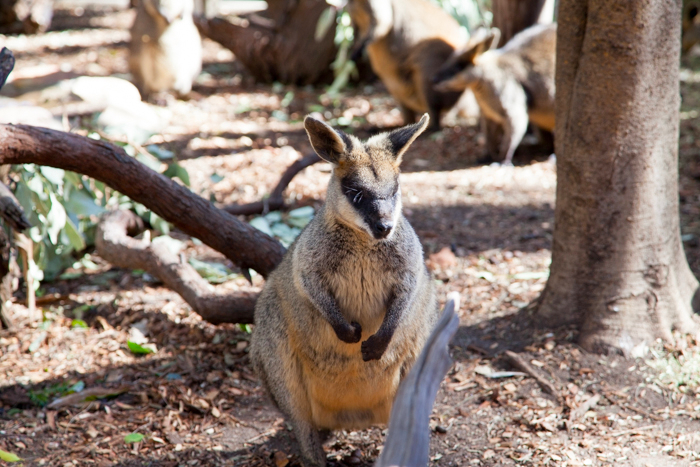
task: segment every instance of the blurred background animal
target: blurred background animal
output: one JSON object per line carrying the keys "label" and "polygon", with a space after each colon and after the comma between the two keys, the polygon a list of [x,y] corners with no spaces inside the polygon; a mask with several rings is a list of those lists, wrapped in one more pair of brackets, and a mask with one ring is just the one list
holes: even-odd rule
{"label": "blurred background animal", "polygon": [[685,53],[696,44],[700,41],[700,0],[683,0],[682,19],[682,48]]}
{"label": "blurred background animal", "polygon": [[[498,149],[498,154],[491,154],[495,161],[511,164],[515,150],[521,142],[530,123],[547,132],[553,132],[555,123],[555,80],[556,24],[532,26],[514,36],[504,47],[493,50],[492,46],[498,42],[499,34],[497,29],[484,30],[474,35],[465,48],[457,52],[440,68],[434,79],[437,89],[443,91],[462,91],[468,88],[472,89],[484,117],[502,127],[503,136]],[[494,146],[487,141],[487,147]]]}
{"label": "blurred background animal", "polygon": [[253,365],[273,399],[292,424],[306,466],[326,466],[326,457],[322,449],[319,429],[360,429],[373,425],[387,423],[400,380],[407,374],[420,352],[438,317],[434,286],[424,262],[422,246],[413,229],[402,214],[398,175],[403,153],[428,125],[427,114],[420,122],[361,141],[310,117],[305,119],[305,126],[314,150],[334,167],[325,204],[287,252],[282,262],[269,277],[255,307],[255,323],[250,354]]}
{"label": "blurred background animal", "polygon": [[129,67],[137,86],[145,98],[162,91],[174,91],[180,96],[186,96],[191,90],[193,82],[202,70],[202,51],[201,38],[193,20],[194,0],[138,0],[137,11],[131,32]]}
{"label": "blurred background animal", "polygon": [[399,103],[405,124],[414,122],[418,113],[428,112],[430,116],[430,130],[439,130],[441,111],[451,109],[459,100],[464,91],[436,90],[432,85],[433,75],[455,50],[466,43],[466,34],[454,18],[427,0],[349,0],[348,10],[355,26],[359,32],[359,39],[353,57],[357,58],[365,49],[372,67],[390,93]]}

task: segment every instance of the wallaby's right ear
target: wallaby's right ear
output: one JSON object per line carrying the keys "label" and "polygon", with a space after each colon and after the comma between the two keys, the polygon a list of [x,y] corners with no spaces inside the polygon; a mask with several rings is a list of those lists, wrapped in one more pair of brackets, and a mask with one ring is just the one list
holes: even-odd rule
{"label": "wallaby's right ear", "polygon": [[458,63],[464,64],[473,63],[475,58],[487,51],[496,48],[500,39],[501,34],[499,28],[492,28],[488,29],[482,28],[477,30],[469,40],[466,48],[457,59]]}
{"label": "wallaby's right ear", "polygon": [[319,157],[333,164],[338,165],[342,157],[345,153],[350,142],[348,137],[340,131],[334,129],[326,123],[317,120],[308,115],[303,122],[313,148]]}

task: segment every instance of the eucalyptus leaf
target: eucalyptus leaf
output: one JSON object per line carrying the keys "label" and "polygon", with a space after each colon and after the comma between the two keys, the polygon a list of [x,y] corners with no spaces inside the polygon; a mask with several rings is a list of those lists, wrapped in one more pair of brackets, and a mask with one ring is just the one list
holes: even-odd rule
{"label": "eucalyptus leaf", "polygon": [[138,433],[130,433],[124,437],[124,442],[127,444],[131,444],[141,442],[145,437],[145,435]]}
{"label": "eucalyptus leaf", "polygon": [[70,219],[67,219],[64,230],[69,240],[72,247],[77,251],[81,251],[86,248],[86,244],[84,239],[82,235],[77,228]]}
{"label": "eucalyptus leaf", "polygon": [[273,236],[272,230],[271,232],[270,226],[267,220],[263,217],[256,217],[249,222],[251,226],[252,226],[270,236]]}
{"label": "eucalyptus leaf", "polygon": [[40,171],[43,176],[50,182],[58,186],[62,186],[64,184],[65,172],[63,169],[56,168],[45,166],[40,166]]}
{"label": "eucalyptus leaf", "polygon": [[332,6],[328,6],[321,14],[317,22],[315,31],[314,36],[315,42],[321,42],[335,22],[336,16],[336,9]]}
{"label": "eucalyptus leaf", "polygon": [[50,195],[51,204],[51,208],[47,216],[47,233],[52,244],[56,245],[58,242],[58,234],[64,228],[67,219],[66,212],[62,204],[58,200],[52,192]]}
{"label": "eucalyptus leaf", "polygon": [[162,147],[153,144],[147,146],[146,149],[148,152],[160,160],[168,160],[174,158],[174,152]]}
{"label": "eucalyptus leaf", "polygon": [[14,454],[0,449],[0,460],[7,462],[18,462],[22,460],[21,458]]}
{"label": "eucalyptus leaf", "polygon": [[105,211],[103,207],[98,205],[93,197],[81,190],[72,190],[68,200],[64,202],[64,206],[67,211],[74,214],[87,216],[92,215],[99,215]]}
{"label": "eucalyptus leaf", "polygon": [[131,341],[127,341],[127,346],[132,353],[137,354],[147,354],[154,353],[154,352],[151,348],[145,347],[141,345]]}
{"label": "eucalyptus leaf", "polygon": [[235,278],[237,275],[232,272],[229,268],[222,264],[217,262],[202,261],[195,258],[189,258],[188,262],[200,275],[210,283],[222,283]]}

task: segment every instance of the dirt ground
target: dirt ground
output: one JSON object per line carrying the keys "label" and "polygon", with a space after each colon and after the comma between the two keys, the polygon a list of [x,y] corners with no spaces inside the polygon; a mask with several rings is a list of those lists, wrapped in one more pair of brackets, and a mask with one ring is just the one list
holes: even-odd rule
{"label": "dirt ground", "polygon": [[[692,339],[680,338],[675,347],[658,344],[648,358],[635,360],[588,354],[575,345],[576,333],[569,329],[545,330],[532,325],[529,306],[545,286],[550,258],[556,173],[546,154],[516,157],[516,167],[494,167],[480,163],[484,143],[474,122],[455,125],[419,139],[405,157],[401,179],[405,213],[422,240],[428,264],[436,278],[441,302],[450,290],[462,293],[461,325],[451,347],[455,363],[442,384],[431,418],[431,466],[687,466],[700,464],[699,350]],[[204,323],[179,297],[146,274],[113,268],[93,254],[97,269],[42,286],[44,319],[0,334],[0,449],[19,455],[26,466],[286,466],[298,466],[297,447],[289,427],[262,390],[247,357],[249,334],[244,327]],[[205,67],[189,100],[166,99],[163,107],[171,124],[150,142],[174,151],[190,173],[193,191],[220,204],[256,201],[270,191],[287,165],[311,150],[300,122],[307,113],[321,110],[327,120],[353,122],[351,131],[360,136],[401,124],[400,112],[379,82],[348,91],[340,98],[323,98],[321,89],[255,84],[229,51],[205,39]],[[58,11],[55,31],[32,37],[1,37],[0,42],[15,52],[18,72],[39,65],[60,65],[64,71],[97,76],[126,74],[128,30],[132,12]],[[680,191],[683,240],[692,270],[700,275],[700,123],[700,71],[700,61],[692,57],[683,62]],[[333,433],[325,446],[330,463],[371,466],[381,449],[385,432],[380,428],[363,431]],[[331,167],[318,163],[296,177],[285,194],[292,206],[320,206]],[[101,396],[87,405],[45,406],[76,384]],[[529,375],[513,374],[505,350],[517,351],[549,385],[541,385]],[[136,327],[158,348],[154,354],[136,356],[125,346]],[[195,258],[227,262],[221,255],[180,235]],[[124,438],[132,432],[146,436],[141,441],[127,444]],[[89,328],[70,328],[73,318],[83,318]],[[222,287],[246,287],[241,277]],[[24,97],[49,108],[35,93]],[[69,120],[73,128],[86,123],[77,119]],[[16,309],[21,310],[22,295],[18,293]]]}

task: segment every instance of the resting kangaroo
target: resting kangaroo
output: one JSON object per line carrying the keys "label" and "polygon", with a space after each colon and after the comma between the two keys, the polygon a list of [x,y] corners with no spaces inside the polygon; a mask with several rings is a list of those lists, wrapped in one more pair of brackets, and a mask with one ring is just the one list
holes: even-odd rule
{"label": "resting kangaroo", "polygon": [[553,133],[555,124],[555,87],[554,76],[555,70],[556,24],[532,26],[516,35],[502,48],[490,51],[492,43],[497,42],[500,34],[496,28],[482,34],[477,34],[469,43],[466,49],[455,53],[452,58],[441,67],[434,80],[439,90],[464,90],[471,87],[485,118],[503,126],[503,138],[501,142],[498,160],[510,165],[515,150],[520,143],[530,122],[542,129]]}
{"label": "resting kangaroo", "polygon": [[387,422],[399,383],[417,358],[438,317],[434,286],[424,263],[422,247],[414,231],[402,214],[399,184],[399,167],[403,154],[429,123],[425,114],[420,122],[361,141],[308,116],[304,123],[313,148],[319,156],[334,165],[325,204],[289,249],[280,265],[269,277],[255,307],[255,322],[250,355],[255,369],[274,401],[291,422],[306,466],[325,466],[326,459],[318,432],[325,429],[358,429]]}

